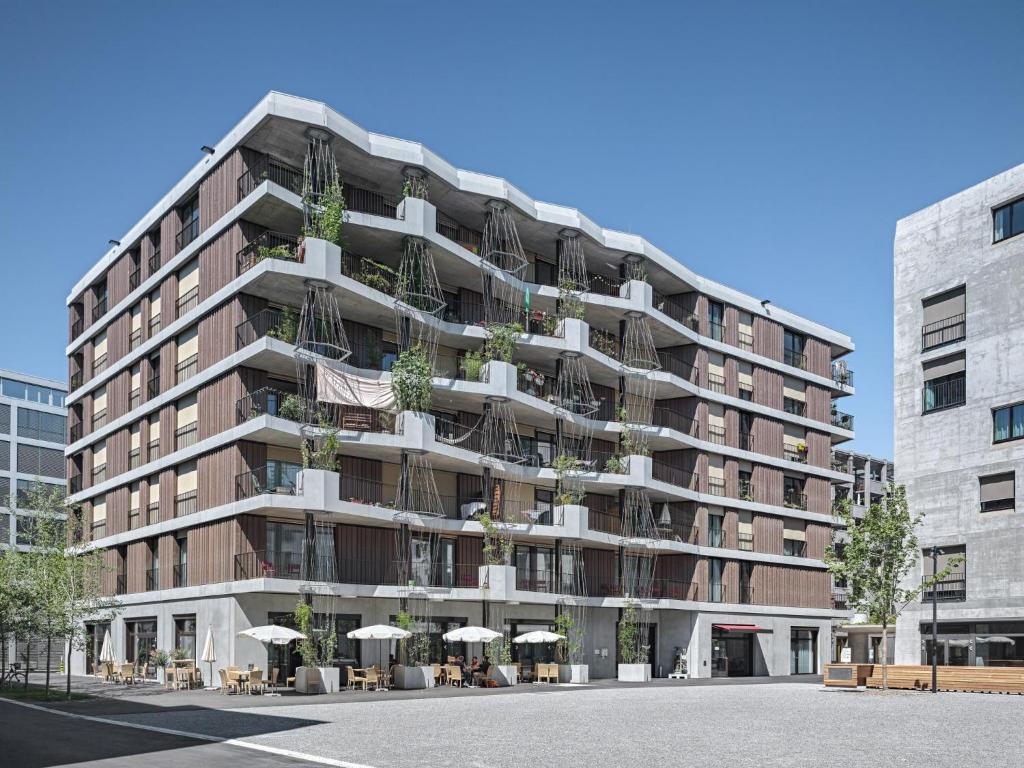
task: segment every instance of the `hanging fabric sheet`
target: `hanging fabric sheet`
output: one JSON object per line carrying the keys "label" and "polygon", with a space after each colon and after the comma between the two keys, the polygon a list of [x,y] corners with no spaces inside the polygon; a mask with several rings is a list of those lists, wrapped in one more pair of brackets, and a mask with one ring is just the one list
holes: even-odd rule
{"label": "hanging fabric sheet", "polygon": [[390,380],[384,381],[341,372],[318,362],[317,367],[317,397],[321,401],[381,410],[392,410],[396,403]]}

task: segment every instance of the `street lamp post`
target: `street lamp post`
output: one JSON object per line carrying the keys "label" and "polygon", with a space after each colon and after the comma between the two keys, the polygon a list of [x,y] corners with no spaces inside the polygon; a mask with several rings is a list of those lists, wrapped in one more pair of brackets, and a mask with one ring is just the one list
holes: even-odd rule
{"label": "street lamp post", "polygon": [[[937,584],[933,582],[931,591],[932,605],[932,637],[931,660],[931,689],[932,693],[937,693]],[[937,558],[941,551],[934,545],[931,549],[932,566],[933,564],[932,575],[933,580],[937,571]]]}

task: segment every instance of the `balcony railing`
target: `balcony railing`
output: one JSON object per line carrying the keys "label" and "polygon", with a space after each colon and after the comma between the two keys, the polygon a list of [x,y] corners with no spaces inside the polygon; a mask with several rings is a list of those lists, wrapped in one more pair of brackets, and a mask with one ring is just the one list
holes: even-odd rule
{"label": "balcony railing", "polygon": [[237,423],[241,424],[247,421],[264,415],[277,416],[288,418],[294,416],[285,409],[285,415],[280,412],[287,398],[292,397],[301,407],[301,402],[297,396],[269,387],[264,387],[239,399],[236,403],[236,411]]}
{"label": "balcony railing", "polygon": [[133,410],[141,404],[141,386],[140,386],[130,390],[129,395],[129,410]]}
{"label": "balcony railing", "polygon": [[719,341],[723,341],[725,336],[725,324],[716,321],[709,320],[708,325],[708,335],[712,340]]}
{"label": "balcony railing", "polygon": [[107,464],[105,463],[95,466],[92,472],[92,480],[91,484],[94,485],[104,482],[106,479],[106,472]]}
{"label": "balcony railing", "polygon": [[840,365],[833,363],[832,368],[832,378],[835,383],[842,386],[853,386],[853,371],[843,365]]}
{"label": "balcony railing", "polygon": [[589,346],[595,350],[613,359],[618,360],[620,356],[619,340],[614,334],[608,333],[594,327],[590,327],[589,332]]}
{"label": "balcony railing", "polygon": [[591,273],[588,276],[588,293],[616,297],[621,296],[621,286],[628,282],[624,279],[616,277],[608,277]]}
{"label": "balcony railing", "polygon": [[807,494],[791,487],[784,491],[784,506],[787,508],[803,510],[807,510]]}
{"label": "balcony railing", "polygon": [[753,351],[754,341],[753,335],[742,331],[737,331],[737,346],[741,349],[747,351]]}
{"label": "balcony railing", "polygon": [[146,510],[146,518],[145,525],[151,525],[159,521],[159,501],[148,503]]}
{"label": "balcony railing", "polygon": [[151,400],[157,397],[160,393],[160,378],[158,373],[147,380],[147,400]]}
{"label": "balcony railing", "polygon": [[175,429],[175,449],[178,450],[189,447],[195,444],[197,440],[198,430],[198,421],[193,422]]}
{"label": "balcony railing", "polygon": [[698,589],[698,584],[694,582],[664,578],[653,578],[651,588],[651,599],[664,599],[684,601],[697,599]]}
{"label": "balcony railing", "polygon": [[794,398],[784,397],[783,402],[783,410],[787,413],[798,416],[804,416],[806,408],[805,402]]}
{"label": "balcony railing", "polygon": [[726,429],[724,425],[709,424],[707,428],[708,434],[708,442],[719,445],[726,445]]}
{"label": "balcony railing", "polygon": [[302,579],[302,552],[281,550],[270,552],[263,549],[238,553],[234,557],[235,580],[245,580],[257,578]]}
{"label": "balcony railing", "polygon": [[853,415],[836,410],[831,411],[831,424],[836,427],[844,429],[844,430],[853,431],[854,427],[854,419]]}
{"label": "balcony railing", "polygon": [[262,233],[237,252],[236,258],[238,276],[267,259],[275,259],[295,262],[299,261],[298,252],[298,236],[269,230]]}
{"label": "balcony railing", "polygon": [[719,603],[726,601],[727,587],[724,583],[711,581],[708,586],[708,602],[712,602]]}
{"label": "balcony railing", "polygon": [[69,429],[69,442],[74,443],[80,440],[83,436],[84,431],[82,422],[72,423]]}
{"label": "balcony railing", "polygon": [[686,381],[693,383],[697,382],[698,368],[694,363],[688,362],[670,353],[663,351],[658,351],[658,359],[663,371],[673,374]]}
{"label": "balcony railing", "polygon": [[922,351],[930,349],[959,341],[966,337],[966,314],[959,314],[931,323],[922,326]]}
{"label": "balcony railing", "polygon": [[400,200],[396,198],[377,192],[347,184],[343,188],[343,193],[347,210],[395,219],[397,215],[397,208]]}
{"label": "balcony railing", "polygon": [[241,500],[262,494],[274,494],[295,495],[296,491],[293,478],[286,472],[282,471],[280,467],[265,465],[256,469],[238,474],[235,479],[236,493],[236,500]]}
{"label": "balcony railing", "polygon": [[652,420],[654,426],[669,428],[685,434],[693,436],[696,435],[698,425],[697,420],[683,415],[678,409],[661,406],[654,406]]}
{"label": "balcony railing", "polygon": [[176,364],[175,371],[175,379],[176,383],[181,383],[197,373],[199,368],[199,354],[195,353],[184,360]]}
{"label": "balcony railing", "polygon": [[713,373],[709,371],[707,375],[707,387],[710,391],[722,394],[726,393],[726,380],[724,376],[719,374]]}
{"label": "balcony railing", "polygon": [[142,526],[141,511],[139,508],[133,508],[129,510],[128,520],[129,522],[129,530],[134,530]]}
{"label": "balcony railing", "polygon": [[129,469],[135,469],[141,465],[141,448],[134,448],[129,451]]}
{"label": "balcony railing", "polygon": [[339,488],[339,499],[351,503],[394,508],[397,495],[397,486],[376,481],[346,475],[340,477]]}
{"label": "balcony railing", "polygon": [[77,389],[82,386],[84,380],[84,376],[82,371],[77,371],[72,373],[70,377],[70,389],[73,391]]}
{"label": "balcony railing", "polygon": [[179,517],[195,513],[198,509],[198,494],[196,490],[192,490],[175,496],[175,516]]}
{"label": "balcony railing", "polygon": [[157,438],[149,441],[147,445],[148,457],[147,461],[154,461],[160,457],[160,441],[158,436]]}
{"label": "balcony railing", "polygon": [[145,591],[153,591],[159,589],[159,568],[153,568],[145,570]]}
{"label": "balcony railing", "polygon": [[724,478],[709,477],[707,482],[708,488],[708,494],[716,496],[726,496],[726,483]]}
{"label": "balcony railing", "polygon": [[261,338],[268,336],[279,338],[289,343],[294,343],[295,339],[294,333],[297,329],[297,321],[294,329],[285,329],[282,333],[282,321],[284,314],[279,308],[267,308],[256,313],[237,325],[235,330],[236,346],[236,351],[240,350]]}
{"label": "balcony railing", "polygon": [[200,233],[200,223],[197,217],[189,221],[180,229],[175,238],[176,252],[179,252],[197,239]]}
{"label": "balcony railing", "polygon": [[924,413],[928,413],[964,405],[966,401],[966,376],[960,376],[956,378],[951,378],[940,381],[926,382],[922,395],[922,407]]}
{"label": "balcony railing", "polygon": [[187,572],[187,563],[181,563],[173,566],[173,587],[178,588],[184,587],[188,585]]}
{"label": "balcony railing", "polygon": [[176,317],[179,318],[199,305],[199,287],[195,286],[183,295],[179,296],[176,302]]}
{"label": "balcony railing", "polygon": [[299,195],[302,191],[303,175],[302,170],[265,155],[254,162],[250,168],[237,179],[237,201],[241,201],[265,181],[273,182],[293,193]]}
{"label": "balcony railing", "polygon": [[848,588],[842,587],[832,587],[832,597],[833,607],[837,610],[847,610],[849,602],[849,592]]}
{"label": "balcony railing", "polygon": [[161,266],[161,253],[159,248],[152,254],[151,254],[148,260],[148,265],[149,275],[151,276],[159,270]]}
{"label": "balcony railing", "polygon": [[481,435],[480,431],[471,426],[467,426],[449,419],[435,418],[435,438],[444,443],[473,452],[479,453],[481,449]]}
{"label": "balcony railing", "polygon": [[516,568],[516,590],[546,593],[551,593],[555,591],[556,581],[556,575],[554,571],[550,570],[537,571],[525,570],[521,570]]}
{"label": "balcony railing", "polygon": [[96,303],[93,308],[91,313],[92,321],[95,322],[99,320],[107,311],[108,304],[108,300],[106,296],[102,296],[104,297],[97,299]]}
{"label": "balcony railing", "polygon": [[140,285],[141,279],[141,266],[138,266],[129,273],[129,290],[132,291],[136,289]]}
{"label": "balcony railing", "polygon": [[652,290],[652,300],[653,308],[659,311],[693,331],[698,332],[700,323],[698,315],[683,305],[678,299],[664,295],[656,290]]}
{"label": "balcony railing", "polygon": [[68,478],[68,490],[70,494],[76,494],[82,491],[83,485],[82,477],[79,473]]}
{"label": "balcony railing", "polygon": [[152,315],[148,323],[150,339],[159,332],[162,326],[161,313],[157,313]]}
{"label": "balcony railing", "polygon": [[791,349],[784,349],[784,363],[787,365],[798,368],[802,370],[806,370],[807,362],[807,358],[805,354]]}
{"label": "balcony railing", "polygon": [[802,451],[796,448],[786,446],[784,449],[784,458],[789,461],[807,464],[807,455],[806,450]]}
{"label": "balcony railing", "polygon": [[74,320],[71,326],[71,339],[73,340],[82,334],[84,329],[84,325],[83,321],[80,317],[79,319]]}
{"label": "balcony railing", "polygon": [[530,369],[520,369],[517,375],[517,388],[525,394],[542,399],[546,398],[554,394],[557,388],[557,379],[553,373],[546,373]]}
{"label": "balcony railing", "polygon": [[698,479],[697,474],[668,464],[664,462],[652,460],[652,475],[653,479],[669,483],[682,488],[687,488],[692,490],[696,490],[695,485]]}
{"label": "balcony railing", "polygon": [[129,337],[129,351],[132,351],[141,345],[142,337],[142,332],[141,328],[131,330]]}
{"label": "balcony railing", "polygon": [[341,257],[341,272],[346,276],[389,296],[393,294],[397,274],[391,267],[376,260],[347,251],[343,251]]}
{"label": "balcony railing", "polygon": [[473,253],[478,255],[482,241],[482,233],[464,226],[438,209],[436,216],[436,231],[443,236],[459,244]]}
{"label": "balcony railing", "polygon": [[[937,582],[930,588],[925,588],[921,594],[921,600],[926,603],[932,601],[933,593],[937,602],[966,601],[966,576],[953,576]],[[923,579],[923,583],[927,580]]]}
{"label": "balcony railing", "polygon": [[92,367],[93,375],[97,375],[106,369],[108,361],[108,355],[105,353],[94,358]]}
{"label": "balcony railing", "polygon": [[622,521],[619,515],[588,508],[588,523],[591,530],[617,535],[621,535],[622,525]]}

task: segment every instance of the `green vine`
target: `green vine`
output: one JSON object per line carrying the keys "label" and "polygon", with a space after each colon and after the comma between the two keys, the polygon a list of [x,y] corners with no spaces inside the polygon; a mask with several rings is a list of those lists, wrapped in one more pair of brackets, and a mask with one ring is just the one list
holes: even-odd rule
{"label": "green vine", "polygon": [[561,612],[554,620],[555,632],[564,636],[565,640],[559,640],[555,645],[556,660],[561,664],[578,663],[582,650],[582,643],[577,630],[576,623],[571,614]]}
{"label": "green vine", "polygon": [[581,504],[585,497],[586,493],[582,487],[568,487],[565,483],[565,477],[569,472],[581,470],[584,466],[578,458],[562,454],[554,458],[550,465],[556,476],[557,482],[557,496],[559,505],[564,506]]}
{"label": "green vine", "polygon": [[634,664],[641,663],[646,656],[647,647],[638,643],[639,629],[635,607],[631,606],[624,608],[618,627],[618,641],[622,663],[627,664]]}
{"label": "green vine", "polygon": [[484,363],[483,354],[479,351],[467,351],[460,361],[460,367],[467,381],[480,381]]}
{"label": "green vine", "polygon": [[340,430],[321,416],[318,425],[323,434],[309,440],[302,440],[302,460],[304,469],[337,471],[337,455],[340,443],[339,435]]}
{"label": "green vine", "polygon": [[518,323],[494,323],[487,325],[488,337],[485,343],[485,352],[488,359],[507,363],[511,363],[519,335],[524,331],[522,325]]}
{"label": "green vine", "polygon": [[502,536],[500,531],[486,511],[479,516],[478,520],[484,531],[483,550],[483,557],[486,565],[507,565],[510,561],[514,545],[512,541]]}
{"label": "green vine", "polygon": [[432,398],[432,369],[425,349],[418,345],[400,353],[391,367],[392,387],[400,411],[429,412]]}
{"label": "green vine", "polygon": [[304,202],[305,207],[312,212],[311,220],[312,226],[303,228],[303,236],[325,240],[340,246],[342,226],[346,210],[346,206],[341,183],[333,183],[325,190],[324,194],[316,198],[307,197]]}
{"label": "green vine", "polygon": [[277,415],[281,418],[296,422],[303,421],[305,414],[305,410],[303,402],[297,395],[289,394],[285,398],[282,404],[279,406]]}
{"label": "green vine", "polygon": [[280,318],[277,324],[268,330],[267,336],[292,344],[294,344],[296,340],[298,332],[298,313],[290,307],[281,309]]}
{"label": "green vine", "polygon": [[308,667],[325,667],[333,664],[337,639],[335,628],[333,626],[328,634],[313,627],[313,614],[311,606],[300,600],[296,605],[293,614],[297,630],[306,637],[297,641],[297,650],[301,657],[303,666]]}

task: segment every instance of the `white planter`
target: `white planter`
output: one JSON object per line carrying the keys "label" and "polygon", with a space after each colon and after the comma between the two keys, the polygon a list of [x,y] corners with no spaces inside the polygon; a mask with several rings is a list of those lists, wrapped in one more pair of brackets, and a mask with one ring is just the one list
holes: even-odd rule
{"label": "white planter", "polygon": [[518,680],[517,673],[517,667],[513,665],[496,665],[492,667],[491,677],[498,685],[503,687],[512,686],[516,684]]}
{"label": "white planter", "polygon": [[585,684],[589,684],[589,665],[585,664],[559,664],[558,673],[560,683]]}
{"label": "white planter", "polygon": [[432,666],[410,666],[398,665],[393,668],[393,684],[396,689],[410,690],[430,688],[434,686],[435,680]]}
{"label": "white planter", "polygon": [[628,682],[649,682],[651,679],[651,664],[618,664],[617,669],[617,676],[619,681]]}
{"label": "white planter", "polygon": [[157,666],[156,671],[156,679],[158,684],[163,685],[166,683],[166,671],[164,667]]}
{"label": "white planter", "polygon": [[307,694],[336,692],[340,690],[340,670],[336,667],[298,667],[295,671],[295,689],[297,693]]}

